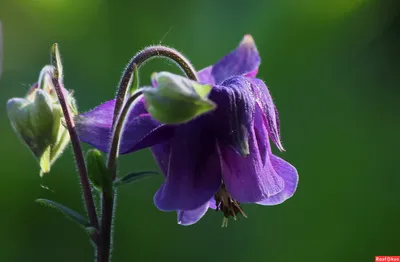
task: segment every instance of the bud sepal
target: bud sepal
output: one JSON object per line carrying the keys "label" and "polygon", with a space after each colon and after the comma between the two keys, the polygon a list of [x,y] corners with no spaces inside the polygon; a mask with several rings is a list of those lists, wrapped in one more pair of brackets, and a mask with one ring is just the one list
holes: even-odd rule
{"label": "bud sepal", "polygon": [[146,102],[148,112],[152,115],[153,118],[161,122],[169,124],[179,124],[187,122],[195,118],[216,108],[216,104],[207,98],[212,88],[210,85],[201,84],[181,76],[166,72],[162,72],[153,74],[152,81],[156,87],[146,87],[142,89]]}

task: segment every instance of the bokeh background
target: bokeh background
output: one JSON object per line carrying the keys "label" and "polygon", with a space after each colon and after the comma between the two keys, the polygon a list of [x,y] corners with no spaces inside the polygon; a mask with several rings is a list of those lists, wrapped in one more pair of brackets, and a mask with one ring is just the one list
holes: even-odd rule
{"label": "bokeh background", "polygon": [[[197,225],[186,227],[176,225],[176,214],[159,212],[152,203],[153,194],[163,181],[160,175],[119,190],[113,261],[279,261],[374,261],[374,255],[400,255],[400,197],[399,134],[400,33],[399,0],[304,0],[226,1],[204,0],[199,1],[63,0],[0,0],[0,13],[4,34],[4,71],[0,83],[0,137],[1,141],[0,158],[0,262],[30,261],[92,261],[93,252],[84,231],[55,211],[34,203],[35,198],[49,198],[78,210],[83,210],[78,181],[69,148],[44,179],[40,179],[38,165],[11,130],[5,110],[8,98],[24,96],[30,84],[36,81],[41,68],[49,62],[49,51],[52,43],[59,42],[63,57],[66,87],[75,91],[80,111],[85,111],[113,97],[121,73],[131,56],[145,46],[161,43],[172,46],[186,54],[198,69],[208,66],[236,47],[244,34],[252,34],[263,59],[259,75],[269,86],[281,115],[282,136],[287,152],[278,154],[297,167],[300,177],[298,191],[292,199],[277,207],[244,206],[249,218],[231,221],[227,229],[221,229],[222,215],[211,211]],[[149,150],[121,157],[121,174],[137,170],[158,170]],[[163,70],[178,72],[173,63],[157,60],[146,64],[141,71],[141,83],[146,84],[152,72]],[[50,190],[43,189],[40,185],[48,186]]]}

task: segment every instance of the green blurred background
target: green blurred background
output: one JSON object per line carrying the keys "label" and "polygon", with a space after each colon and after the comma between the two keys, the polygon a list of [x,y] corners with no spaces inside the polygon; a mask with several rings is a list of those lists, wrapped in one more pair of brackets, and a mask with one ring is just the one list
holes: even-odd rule
{"label": "green blurred background", "polygon": [[[0,261],[92,261],[92,249],[83,230],[54,211],[34,203],[35,198],[50,198],[82,212],[80,190],[70,148],[53,167],[50,175],[40,180],[37,163],[13,133],[7,119],[5,108],[7,98],[24,96],[30,84],[36,81],[42,66],[49,62],[49,51],[53,42],[58,42],[63,56],[66,88],[74,90],[81,113],[113,97],[121,73],[131,56],[146,45],[161,43],[172,46],[186,54],[198,69],[208,66],[236,47],[244,34],[252,34],[263,59],[259,75],[269,86],[281,115],[282,136],[287,152],[278,154],[297,167],[300,177],[298,191],[292,199],[277,207],[245,206],[249,218],[230,222],[228,229],[220,228],[222,217],[221,213],[210,212],[196,225],[189,227],[177,226],[175,214],[157,211],[151,199],[162,182],[161,175],[120,190],[115,233],[114,261],[327,261],[374,261],[375,255],[400,255],[400,168],[398,164],[399,129],[400,33],[399,0],[304,0],[226,1],[204,0],[195,1],[69,0],[0,0],[0,16],[4,32],[4,72],[0,82],[0,135],[1,139],[0,214]],[[149,150],[121,157],[121,173],[145,169],[158,170]],[[147,84],[151,72],[163,70],[178,72],[173,64],[165,61],[152,61],[141,70],[141,83]],[[52,190],[41,189],[41,184]]]}

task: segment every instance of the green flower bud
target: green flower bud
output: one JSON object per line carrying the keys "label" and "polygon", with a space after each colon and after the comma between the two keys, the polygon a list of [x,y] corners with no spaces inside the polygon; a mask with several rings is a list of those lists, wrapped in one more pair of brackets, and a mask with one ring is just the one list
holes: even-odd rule
{"label": "green flower bud", "polygon": [[106,159],[100,151],[96,149],[92,149],[88,151],[86,156],[86,160],[89,178],[95,188],[99,191],[105,191],[108,193],[110,193],[112,189],[112,176],[110,171],[106,166]]}
{"label": "green flower bud", "polygon": [[[38,161],[41,169],[41,174],[49,172],[51,166],[64,150],[68,144],[69,140],[69,135],[67,130],[62,124],[63,113],[61,107],[58,102],[57,96],[51,80],[53,71],[51,66],[47,66],[42,69],[39,79],[39,82],[32,87],[25,98],[13,98],[8,101],[7,106],[8,117],[15,132],[32,152]],[[74,101],[70,93],[68,96],[68,102],[72,112],[76,113],[76,109]]]}
{"label": "green flower bud", "polygon": [[184,77],[166,72],[153,74],[153,83],[155,83],[156,87],[143,88],[143,92],[146,102],[148,112],[158,121],[170,124],[177,124],[187,122],[200,115],[210,111],[216,108],[216,106],[208,97],[212,87],[209,85],[200,84]]}

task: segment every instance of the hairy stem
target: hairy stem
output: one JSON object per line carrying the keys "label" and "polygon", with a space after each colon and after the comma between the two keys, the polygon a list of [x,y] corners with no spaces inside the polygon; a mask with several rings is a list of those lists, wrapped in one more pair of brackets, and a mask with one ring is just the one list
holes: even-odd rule
{"label": "hairy stem", "polygon": [[[142,94],[140,90],[138,90],[127,100],[128,89],[134,80],[138,82],[138,79],[133,79],[136,66],[138,68],[151,58],[160,57],[169,59],[176,63],[189,78],[193,80],[198,81],[197,75],[196,71],[189,61],[180,53],[176,50],[168,47],[157,45],[159,46],[150,46],[141,51],[130,60],[121,78],[118,89],[114,112],[112,130],[112,138],[107,161],[107,166],[111,172],[112,180],[115,180],[117,172],[117,160],[119,153],[120,140],[122,133],[126,117],[128,114],[129,110]],[[111,232],[112,228],[114,207],[115,189],[113,189],[111,195],[108,195],[104,190],[102,197],[102,221],[100,230],[101,240],[100,248],[98,250],[97,262],[108,262],[111,254],[111,246],[112,236]]]}
{"label": "hairy stem", "polygon": [[121,120],[120,126],[117,129],[116,124],[119,120],[121,110],[124,105],[128,92],[128,88],[133,81],[134,74],[133,73],[136,67],[138,68],[150,59],[158,57],[169,59],[177,64],[182,71],[187,75],[187,77],[195,81],[198,81],[196,70],[185,56],[176,50],[172,48],[160,45],[154,45],[146,48],[136,54],[129,62],[120,80],[115,104],[113,120],[113,131],[112,140],[108,157],[108,166],[112,169],[113,179],[115,181],[117,165],[116,160],[119,154],[119,146],[125,115]]}
{"label": "hairy stem", "polygon": [[[89,181],[86,167],[83,153],[78,137],[73,119],[71,116],[71,113],[67,104],[63,88],[59,81],[58,77],[53,77],[52,81],[58,97],[59,102],[62,108],[67,128],[69,133],[74,154],[75,158],[76,165],[78,169],[81,184],[86,208],[90,223],[94,228],[99,229],[99,227],[96,210]],[[55,75],[59,75],[56,71]],[[53,70],[57,71],[56,68]],[[93,240],[96,242],[96,239]]]}
{"label": "hairy stem", "polygon": [[122,133],[123,127],[126,117],[129,112],[129,110],[142,94],[141,90],[139,89],[128,99],[123,108],[116,121],[112,138],[111,145],[107,161],[107,166],[111,171],[112,176],[113,174],[113,180],[115,180],[116,176],[116,169],[117,163],[116,163],[119,153],[120,140]]}
{"label": "hairy stem", "polygon": [[[101,232],[101,247],[98,251],[98,262],[108,262],[109,256],[110,258],[112,237],[111,233],[113,214],[115,193],[115,189],[113,189],[111,194],[107,194],[107,190],[103,190],[102,197],[102,220],[100,232]],[[134,102],[141,96],[141,91],[139,90],[128,99],[120,114],[115,126],[115,131],[112,138],[112,144],[116,144],[117,146],[111,148],[107,162],[107,166],[111,172],[112,176],[115,177],[116,173],[116,160],[118,155],[119,147],[119,143],[117,142],[120,138],[125,118]]]}
{"label": "hairy stem", "polygon": [[187,76],[189,78],[195,81],[198,81],[196,70],[185,56],[176,50],[172,48],[160,45],[154,45],[146,48],[139,52],[131,59],[126,68],[120,80],[116,98],[114,113],[113,124],[115,124],[122,107],[126,99],[127,93],[128,88],[132,82],[133,72],[136,65],[139,68],[146,62],[150,59],[158,57],[163,58],[169,59],[177,64],[180,68]]}
{"label": "hairy stem", "polygon": [[113,220],[113,213],[115,193],[113,189],[111,195],[108,195],[104,190],[102,196],[102,220],[100,232],[101,233],[101,237],[98,249],[97,250],[98,254],[97,255],[97,262],[110,262],[111,248],[112,236],[111,232]]}

